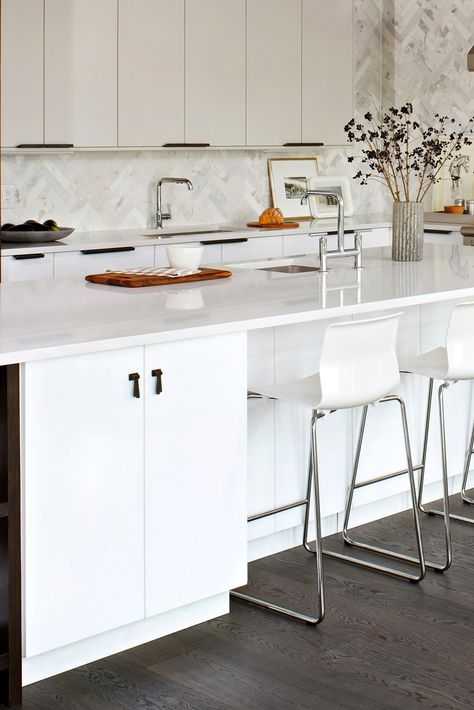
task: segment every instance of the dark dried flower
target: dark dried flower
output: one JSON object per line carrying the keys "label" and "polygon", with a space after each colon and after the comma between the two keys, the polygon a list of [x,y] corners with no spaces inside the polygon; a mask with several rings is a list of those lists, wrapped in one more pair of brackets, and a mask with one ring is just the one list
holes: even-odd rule
{"label": "dark dried flower", "polygon": [[[368,180],[376,177],[385,183],[396,201],[409,200],[422,201],[430,187],[439,180],[440,171],[447,161],[455,157],[463,146],[471,145],[472,141],[468,133],[472,131],[474,118],[471,118],[464,127],[453,118],[435,113],[433,126],[422,127],[417,120],[412,120],[413,106],[411,102],[406,102],[402,107],[391,107],[376,120],[370,110],[364,114],[365,126],[352,118],[344,128],[349,141],[363,145],[360,161],[372,172],[357,171],[353,178],[360,180],[360,184],[365,185]],[[352,163],[356,158],[350,155],[347,160]],[[448,123],[450,127],[450,133],[446,130]]]}

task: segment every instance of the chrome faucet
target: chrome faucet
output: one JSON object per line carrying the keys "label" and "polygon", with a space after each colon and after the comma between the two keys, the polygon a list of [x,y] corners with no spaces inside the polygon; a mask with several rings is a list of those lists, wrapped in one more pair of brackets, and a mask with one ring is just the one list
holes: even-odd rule
{"label": "chrome faucet", "polygon": [[171,220],[171,211],[163,214],[162,207],[162,197],[161,193],[162,185],[165,183],[186,184],[189,190],[193,190],[193,184],[188,178],[178,178],[167,177],[160,179],[157,185],[156,204],[157,211],[156,212],[156,224],[157,228],[163,228],[163,220]]}
{"label": "chrome faucet", "polygon": [[337,249],[328,251],[327,248],[327,234],[322,235],[319,240],[320,256],[320,271],[324,273],[327,272],[327,259],[334,257],[343,257],[354,256],[354,269],[362,269],[362,255],[361,236],[360,232],[354,232],[354,247],[351,249],[344,249],[344,204],[342,196],[335,192],[328,190],[307,190],[301,198],[301,204],[305,204],[310,196],[321,196],[334,198],[338,203]]}

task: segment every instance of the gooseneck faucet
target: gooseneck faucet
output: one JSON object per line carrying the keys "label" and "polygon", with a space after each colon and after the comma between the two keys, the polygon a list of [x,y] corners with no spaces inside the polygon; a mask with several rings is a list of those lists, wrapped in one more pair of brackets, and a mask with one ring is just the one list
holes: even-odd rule
{"label": "gooseneck faucet", "polygon": [[315,196],[330,197],[336,200],[338,205],[337,242],[337,250],[327,250],[327,234],[322,235],[319,240],[320,252],[320,271],[324,273],[327,272],[327,259],[333,257],[343,257],[354,256],[354,269],[362,269],[362,255],[361,236],[360,232],[354,232],[354,247],[351,249],[345,249],[344,244],[344,204],[342,196],[335,192],[328,190],[307,190],[303,195],[301,199],[301,204],[305,204],[310,196]]}
{"label": "gooseneck faucet", "polygon": [[157,228],[163,228],[163,220],[171,220],[171,211],[164,214],[162,208],[162,196],[161,192],[163,183],[187,184],[188,190],[193,190],[193,184],[188,178],[180,178],[166,177],[161,179],[160,179],[157,185],[156,204],[156,224]]}

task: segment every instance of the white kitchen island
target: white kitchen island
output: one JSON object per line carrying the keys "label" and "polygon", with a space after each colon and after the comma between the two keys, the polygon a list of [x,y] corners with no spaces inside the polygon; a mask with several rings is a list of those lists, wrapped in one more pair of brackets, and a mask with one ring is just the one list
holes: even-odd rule
{"label": "white kitchen island", "polygon": [[[332,262],[326,278],[316,271],[293,275],[260,269],[282,263],[281,259],[236,267],[230,280],[132,290],[89,284],[80,277],[0,285],[0,363],[10,385],[4,400],[13,431],[15,378],[19,379],[22,526],[23,684],[31,682],[227,612],[230,588],[245,584],[247,560],[298,544],[301,533],[301,512],[294,510],[247,526],[246,516],[303,497],[307,456],[307,415],[284,403],[246,401],[247,385],[280,381],[316,371],[323,332],[330,321],[401,310],[400,356],[418,353],[443,342],[450,309],[458,301],[474,299],[474,251],[468,247],[425,245],[425,260],[419,263],[393,263],[388,248],[364,249],[362,272],[353,271],[351,259]],[[358,418],[342,410],[321,424],[321,493],[325,535],[340,528]],[[360,469],[369,476],[403,466],[403,446],[395,415],[387,406],[368,421],[368,445]],[[448,399],[448,439],[450,474],[455,485],[461,470],[471,412],[471,385],[466,382],[451,388]],[[361,491],[353,521],[372,520],[408,507],[404,481],[394,479]],[[408,406],[414,459],[418,458],[424,411],[425,384],[407,375],[400,386]],[[428,458],[427,495],[437,495],[440,475],[435,431]],[[298,264],[317,265],[315,256],[290,259]],[[19,638],[19,624],[10,618],[11,639]],[[18,471],[14,459],[8,466],[11,482]],[[391,443],[377,434],[393,428]]]}

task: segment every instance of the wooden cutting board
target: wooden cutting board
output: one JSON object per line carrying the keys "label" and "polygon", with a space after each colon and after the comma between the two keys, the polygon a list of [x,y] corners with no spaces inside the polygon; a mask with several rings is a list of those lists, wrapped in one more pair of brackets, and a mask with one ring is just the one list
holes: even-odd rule
{"label": "wooden cutting board", "polygon": [[256,222],[251,222],[247,223],[248,227],[258,228],[267,230],[278,229],[291,229],[299,227],[299,223],[295,222],[288,222],[277,224],[260,224],[257,220]]}
{"label": "wooden cutting board", "polygon": [[181,283],[186,283],[226,278],[233,274],[229,271],[205,268],[201,268],[200,273],[188,276],[178,277],[170,277],[158,275],[134,274],[129,274],[117,272],[112,272],[90,275],[85,277],[87,281],[98,284],[130,288],[134,288],[150,286],[159,286],[163,285],[170,286]]}

